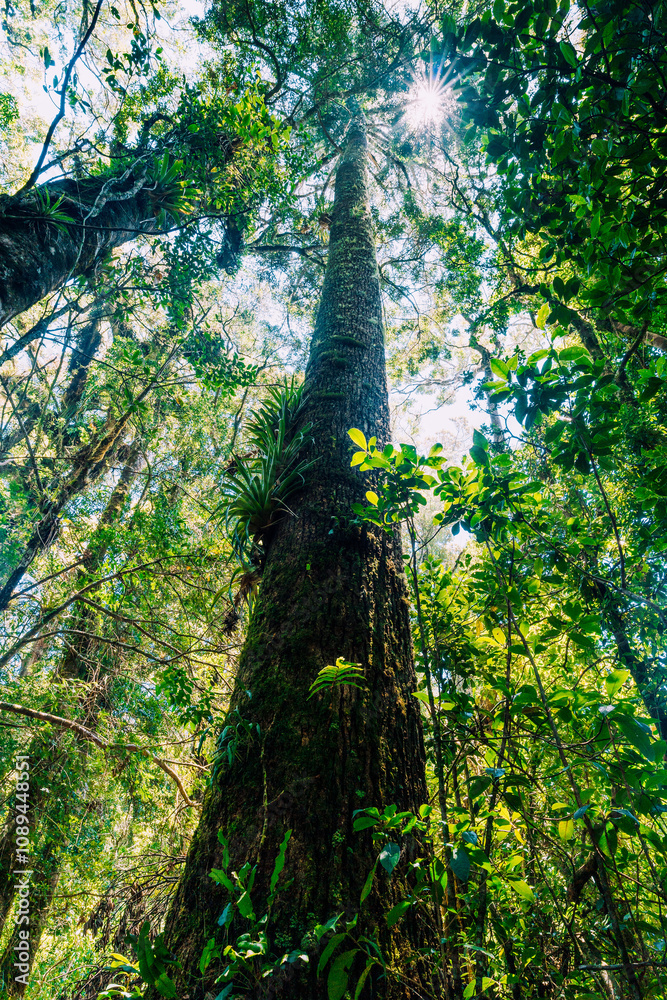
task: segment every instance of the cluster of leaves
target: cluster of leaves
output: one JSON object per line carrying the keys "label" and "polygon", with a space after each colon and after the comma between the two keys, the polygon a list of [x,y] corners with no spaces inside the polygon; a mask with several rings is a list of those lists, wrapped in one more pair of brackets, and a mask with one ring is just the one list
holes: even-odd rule
{"label": "cluster of leaves", "polygon": [[664,72],[666,23],[661,5],[608,2],[576,9],[569,1],[511,5],[498,0],[490,11],[459,28],[450,37],[449,60],[467,78],[458,93],[470,137],[480,142],[495,170],[498,219],[496,230],[513,259],[514,276],[535,291],[535,272],[544,271],[554,312],[563,325],[580,323],[582,310],[601,310],[613,322],[640,328],[651,311],[655,326],[662,326],[665,295],[663,241],[666,150],[664,102],[655,89]]}
{"label": "cluster of leaves", "polygon": [[221,831],[218,836],[223,848],[223,868],[210,871],[211,878],[227,890],[230,899],[218,920],[218,925],[227,931],[239,918],[248,924],[248,929],[236,937],[233,943],[217,943],[214,936],[205,945],[200,961],[200,970],[202,974],[213,960],[222,958],[226,965],[217,982],[222,984],[220,995],[221,1000],[232,996],[234,989],[247,990],[273,974],[283,965],[308,961],[308,956],[299,949],[279,956],[272,953],[267,935],[272,907],[278,895],[289,886],[289,882],[278,885],[285,863],[285,858],[292,831],[287,829],[280,845],[271,876],[265,912],[260,918],[256,916],[251,895],[257,871],[248,861],[238,872],[228,872],[230,862],[226,839]]}
{"label": "cluster of leaves", "polygon": [[261,405],[251,416],[247,425],[247,444],[250,450],[246,456],[234,456],[226,473],[222,486],[225,520],[236,554],[243,568],[263,564],[263,537],[283,517],[289,513],[288,500],[305,482],[305,475],[314,462],[303,457],[307,445],[310,425],[303,426],[300,421],[302,388],[293,379],[280,388],[271,387]]}
{"label": "cluster of leaves", "polygon": [[639,362],[621,347],[615,361],[592,358],[580,344],[492,361],[486,391],[510,411],[526,445],[512,450],[476,431],[469,456],[461,466],[447,466],[438,445],[423,457],[411,446],[379,448],[353,429],[354,467],[379,470],[380,484],[356,510],[358,516],[388,529],[403,520],[414,543],[419,512],[430,504],[437,527],[468,533],[470,541],[452,570],[433,555],[418,564],[415,546],[410,560],[415,588],[415,627],[426,725],[442,828],[441,861],[454,876],[444,916],[444,960],[452,983],[466,998],[499,990],[537,997],[541,988],[575,999],[601,994],[605,967],[613,968],[631,996],[662,996],[665,784],[662,763],[665,753],[664,664],[665,660],[664,565],[665,508],[664,357],[645,353]]}

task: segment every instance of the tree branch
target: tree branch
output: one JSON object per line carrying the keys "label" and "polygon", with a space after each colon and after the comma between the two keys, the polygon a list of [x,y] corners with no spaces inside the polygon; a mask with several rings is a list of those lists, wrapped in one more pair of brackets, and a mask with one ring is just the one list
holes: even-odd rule
{"label": "tree branch", "polygon": [[67,95],[67,90],[72,72],[94,30],[101,11],[103,0],[98,0],[89,26],[67,67],[62,82],[60,93],[61,98],[58,113],[50,125],[36,165],[26,183],[16,192],[16,196],[23,194],[34,185],[40,173],[56,128],[65,114]]}
{"label": "tree branch", "polygon": [[146,748],[136,744],[126,744],[108,743],[88,728],[75,721],[13,703],[0,702],[0,711],[6,712],[27,717],[75,732],[81,738],[89,741],[102,750],[115,749],[121,749],[126,752],[138,752],[143,753],[148,757],[175,782],[184,800],[187,807],[193,807],[196,803],[191,800],[179,777],[167,762],[150,753]]}

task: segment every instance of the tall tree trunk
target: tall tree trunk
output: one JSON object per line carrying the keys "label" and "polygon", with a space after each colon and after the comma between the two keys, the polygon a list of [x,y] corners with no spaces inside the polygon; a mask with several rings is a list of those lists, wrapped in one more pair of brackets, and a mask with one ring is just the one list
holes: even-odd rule
{"label": "tall tree trunk", "polygon": [[[312,424],[311,457],[318,459],[306,486],[266,542],[268,550],[260,592],[250,622],[228,720],[238,733],[233,761],[221,770],[209,794],[167,922],[166,941],[180,959],[178,994],[203,1000],[226,963],[216,958],[201,976],[198,963],[208,940],[226,941],[218,920],[230,896],[210,879],[210,870],[225,867],[218,830],[228,839],[229,871],[239,872],[245,863],[257,870],[251,896],[257,917],[266,913],[272,870],[285,834],[291,830],[280,886],[266,929],[274,954],[304,948],[311,961],[288,962],[265,979],[245,983],[246,996],[316,1000],[327,997],[326,977],[318,977],[314,925],[338,914],[361,914],[356,933],[377,933],[390,967],[386,978],[369,976],[362,997],[432,997],[426,974],[407,955],[424,940],[424,913],[409,914],[389,934],[383,914],[406,894],[406,871],[418,845],[404,843],[401,862],[391,878],[380,867],[370,896],[360,908],[361,890],[378,856],[368,832],[353,832],[353,813],[362,806],[415,811],[426,801],[424,746],[415,690],[407,592],[399,537],[356,522],[350,505],[363,500],[370,478],[350,469],[349,427],[385,442],[390,432],[379,282],[367,190],[365,124],[361,116],[352,122],[337,173],[328,265],[305,381],[303,422]],[[309,689],[319,670],[340,658],[363,665],[365,690],[339,685],[309,700]],[[227,934],[231,942],[249,926],[237,915]],[[351,969],[352,986],[362,965]]]}
{"label": "tall tree trunk", "polygon": [[[0,326],[73,278],[86,273],[109,251],[134,239],[139,235],[159,232],[161,227],[157,220],[162,194],[157,185],[148,178],[145,168],[116,177],[95,177],[78,180],[68,179],[51,183],[14,198],[3,196],[0,206]],[[55,206],[61,198],[57,211],[72,221],[65,223],[49,217],[49,209],[43,207],[45,201]]]}

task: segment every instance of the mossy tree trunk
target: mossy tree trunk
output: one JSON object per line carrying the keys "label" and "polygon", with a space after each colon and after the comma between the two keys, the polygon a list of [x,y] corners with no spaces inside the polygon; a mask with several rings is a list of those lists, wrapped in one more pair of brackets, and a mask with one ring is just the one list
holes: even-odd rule
{"label": "mossy tree trunk", "polygon": [[[415,811],[427,800],[423,741],[412,656],[408,602],[399,537],[356,522],[350,505],[363,500],[373,481],[350,468],[351,445],[347,430],[355,427],[385,443],[390,433],[380,291],[367,189],[365,123],[360,116],[351,125],[337,173],[328,263],[304,389],[304,424],[312,424],[312,455],[317,461],[303,490],[268,542],[265,568],[242,657],[227,724],[234,726],[242,716],[233,762],[220,769],[207,800],[167,922],[166,941],[182,963],[178,994],[193,1000],[216,995],[221,987],[214,983],[226,960],[215,959],[202,977],[198,965],[207,940],[232,941],[249,926],[237,917],[226,937],[217,922],[229,898],[209,873],[225,864],[218,831],[228,839],[231,873],[247,863],[257,868],[251,896],[256,916],[264,914],[274,863],[286,831],[292,830],[280,883],[286,887],[275,899],[267,929],[270,949],[275,955],[302,948],[311,960],[289,963],[263,980],[246,980],[241,991],[246,996],[288,996],[292,1000],[316,1000],[327,996],[326,976],[318,978],[313,926],[339,913],[360,914],[358,932],[377,933],[391,967],[388,977],[369,976],[362,997],[418,998],[433,995],[422,969],[407,958],[425,940],[424,913],[409,915],[390,933],[383,915],[406,894],[406,873],[419,845],[404,843],[401,861],[391,878],[379,867],[372,892],[360,909],[360,894],[378,853],[368,832],[353,832],[353,812],[361,807],[396,805],[398,809]],[[364,666],[365,689],[339,685],[309,700],[309,687],[320,670],[340,657]]]}
{"label": "mossy tree trunk", "polygon": [[[95,177],[79,180],[67,179],[53,182],[14,197],[3,196],[0,200],[0,327],[72,279],[88,273],[112,250],[134,240],[141,234],[151,235],[161,231],[156,215],[160,207],[160,193],[144,172],[135,177]],[[58,205],[60,211],[72,221],[68,224],[55,222],[42,207],[44,199]]]}

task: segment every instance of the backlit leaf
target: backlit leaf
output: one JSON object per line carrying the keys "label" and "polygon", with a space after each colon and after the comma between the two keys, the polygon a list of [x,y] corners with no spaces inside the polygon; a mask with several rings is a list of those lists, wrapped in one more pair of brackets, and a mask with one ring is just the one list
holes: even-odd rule
{"label": "backlit leaf", "polygon": [[369,450],[365,436],[362,431],[356,428],[353,428],[348,431],[348,435],[357,446],[365,451]]}

